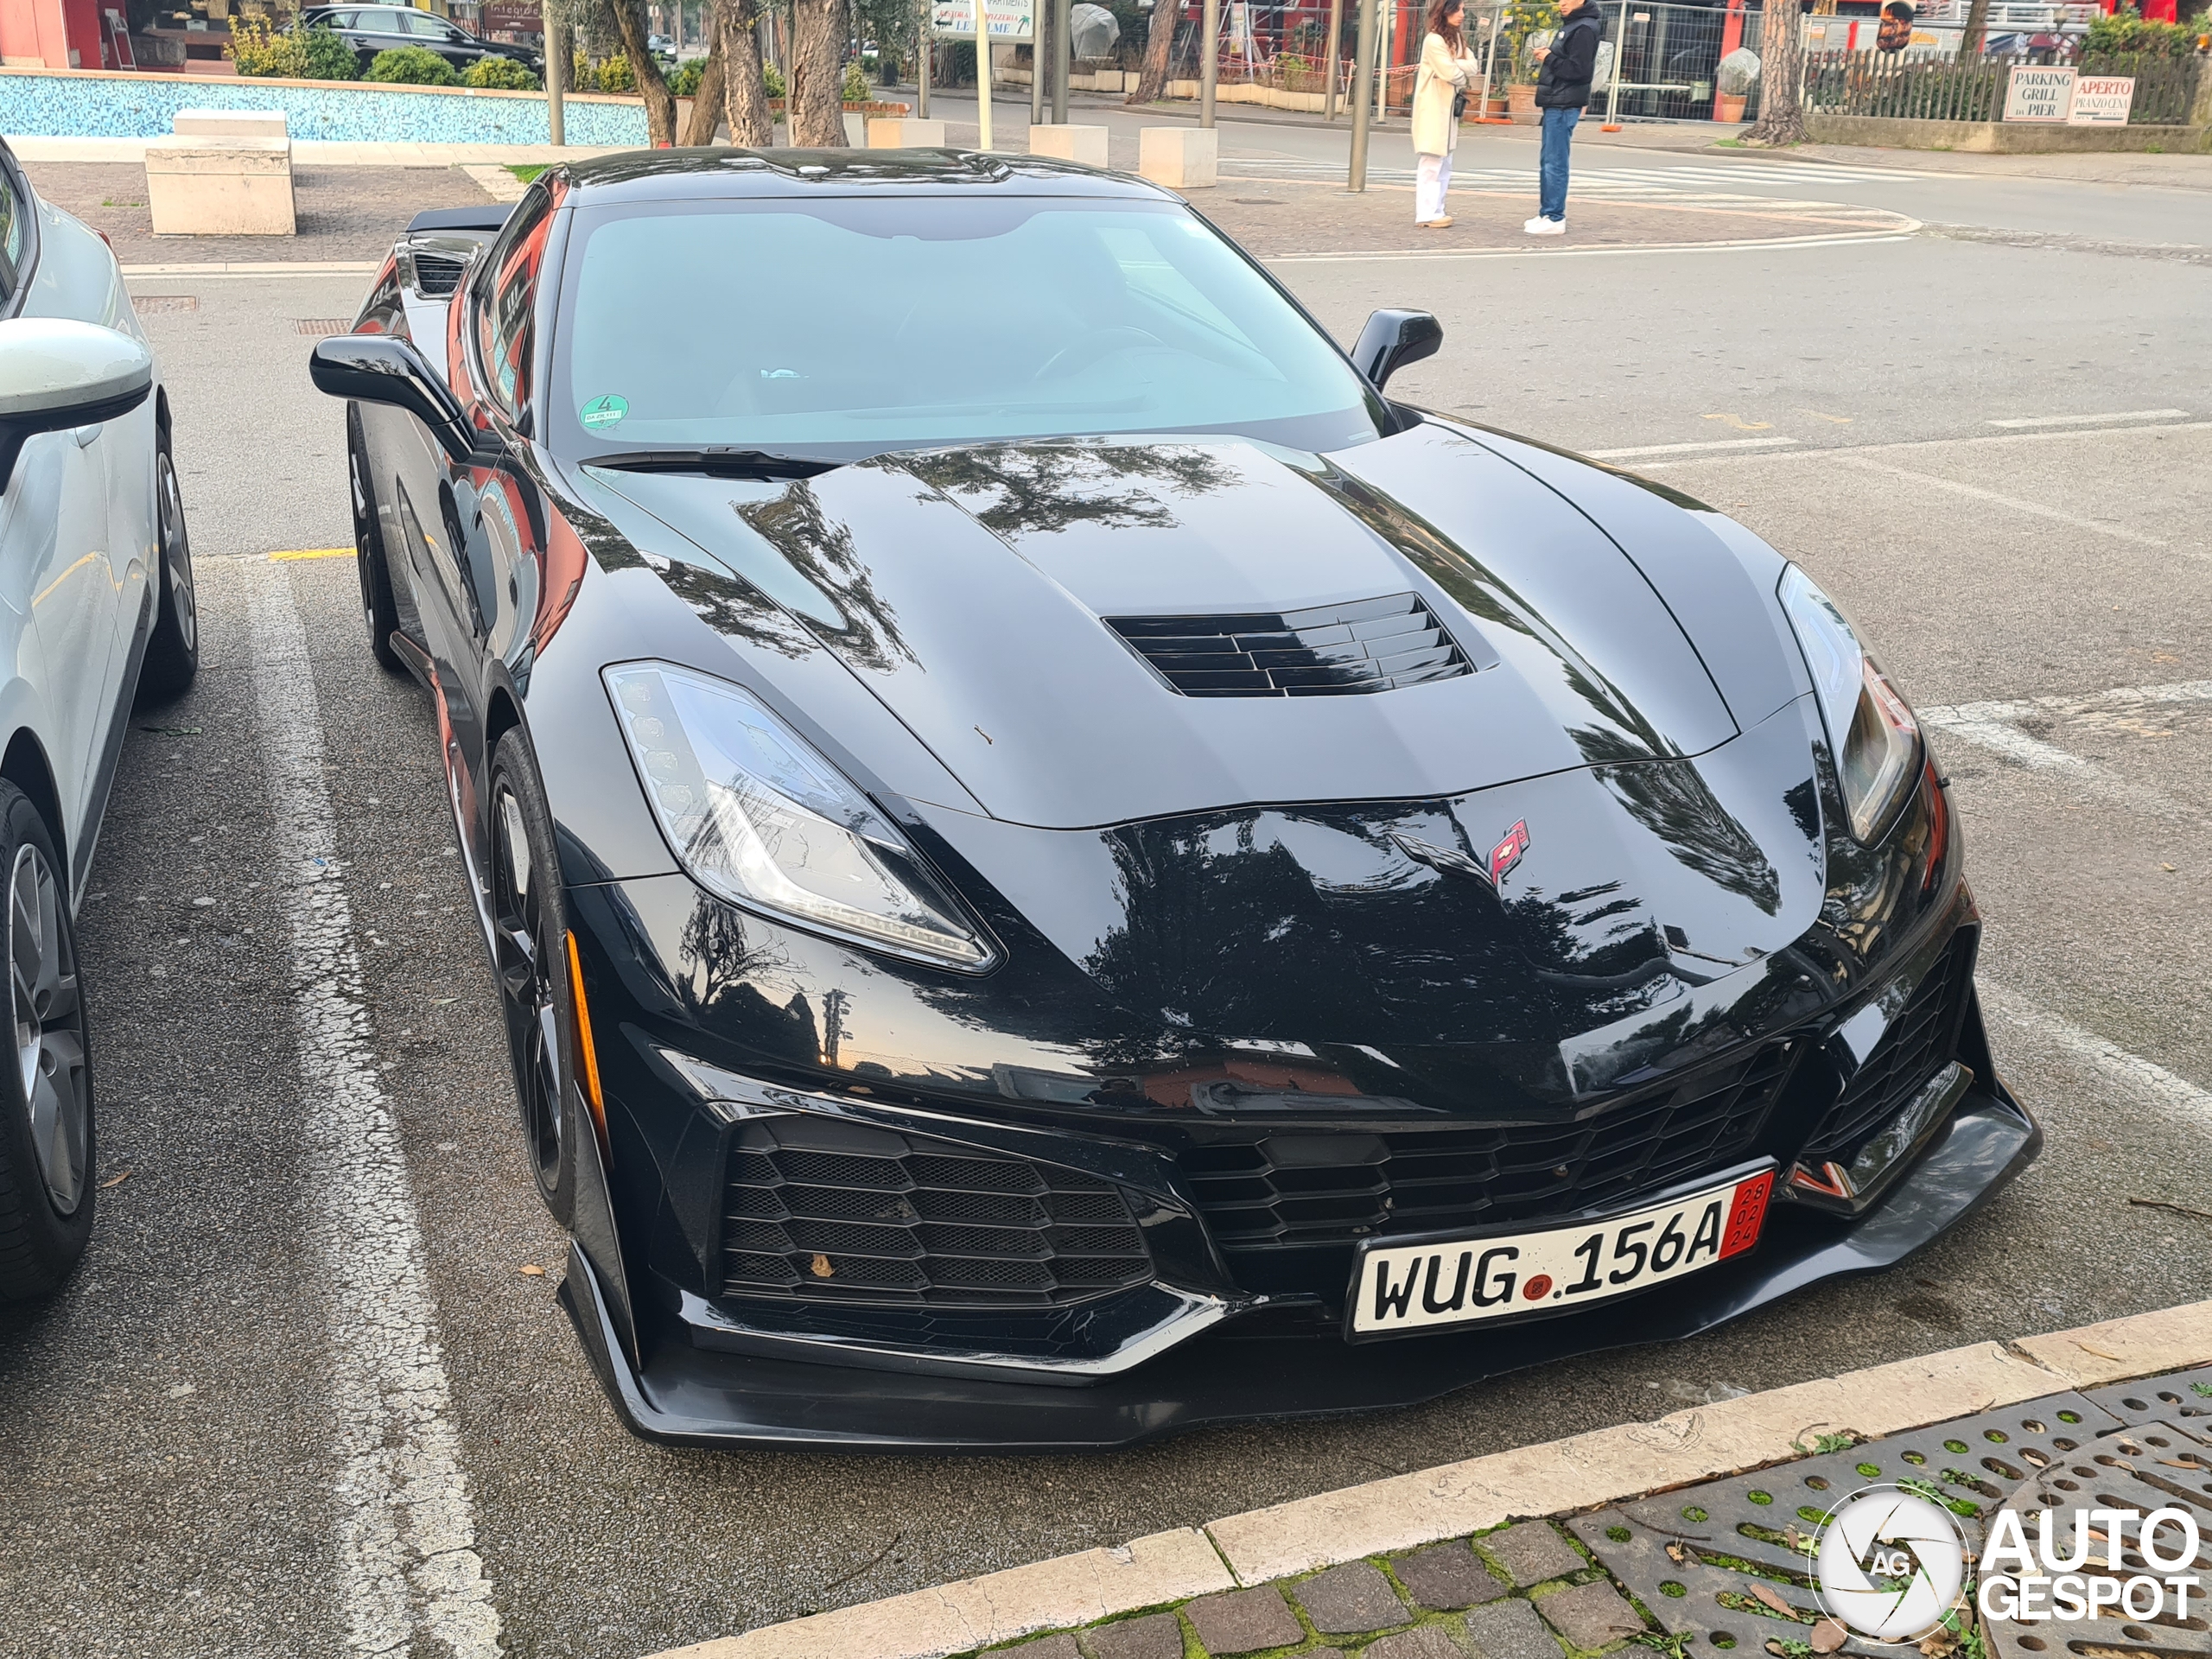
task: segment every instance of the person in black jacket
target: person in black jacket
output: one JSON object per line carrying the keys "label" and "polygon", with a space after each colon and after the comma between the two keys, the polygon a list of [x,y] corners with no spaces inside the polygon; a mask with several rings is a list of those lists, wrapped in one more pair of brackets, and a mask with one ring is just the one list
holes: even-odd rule
{"label": "person in black jacket", "polygon": [[1574,0],[1551,45],[1535,53],[1541,69],[1534,101],[1541,112],[1539,216],[1527,221],[1523,231],[1531,235],[1564,234],[1571,138],[1582,111],[1589,102],[1602,27],[1596,0]]}

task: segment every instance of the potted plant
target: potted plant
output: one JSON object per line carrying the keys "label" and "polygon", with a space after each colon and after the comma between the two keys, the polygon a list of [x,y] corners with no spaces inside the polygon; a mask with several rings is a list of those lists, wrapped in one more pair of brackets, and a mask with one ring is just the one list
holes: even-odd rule
{"label": "potted plant", "polygon": [[1509,67],[1505,113],[1516,123],[1534,124],[1539,118],[1534,102],[1539,67],[1533,54],[1536,48],[1548,42],[1559,23],[1559,10],[1554,0],[1509,0],[1497,47]]}

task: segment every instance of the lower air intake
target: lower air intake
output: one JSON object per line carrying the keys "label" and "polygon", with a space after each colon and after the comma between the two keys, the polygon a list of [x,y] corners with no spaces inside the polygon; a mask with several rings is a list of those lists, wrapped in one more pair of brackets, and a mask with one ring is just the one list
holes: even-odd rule
{"label": "lower air intake", "polygon": [[739,1129],[728,1165],[722,1252],[723,1290],[726,1296],[949,1307],[1060,1306],[1151,1281],[1150,1253],[1121,1189],[1076,1172],[944,1141],[801,1115],[753,1122]]}

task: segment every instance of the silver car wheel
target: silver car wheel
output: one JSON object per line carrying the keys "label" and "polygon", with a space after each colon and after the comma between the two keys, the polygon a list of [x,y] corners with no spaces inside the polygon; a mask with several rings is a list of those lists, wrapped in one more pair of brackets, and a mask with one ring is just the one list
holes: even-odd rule
{"label": "silver car wheel", "polygon": [[158,456],[159,516],[163,572],[177,625],[179,640],[187,652],[196,651],[196,594],[185,517],[173,461],[164,450]]}
{"label": "silver car wheel", "polygon": [[10,1001],[18,1074],[29,1109],[32,1142],[53,1207],[64,1217],[74,1212],[84,1194],[89,1150],[89,1112],[79,986],[60,910],[60,900],[54,872],[37,847],[24,845],[16,853],[9,881],[7,931]]}

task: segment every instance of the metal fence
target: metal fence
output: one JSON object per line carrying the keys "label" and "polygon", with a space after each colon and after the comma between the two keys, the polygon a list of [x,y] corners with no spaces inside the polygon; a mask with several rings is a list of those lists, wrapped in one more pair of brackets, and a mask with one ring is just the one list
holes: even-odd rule
{"label": "metal fence", "polygon": [[[2018,60],[1993,58],[1898,60],[1877,52],[1808,53],[1806,61],[1804,105],[1808,112],[1963,122],[1993,122],[2002,118],[2009,73]],[[2136,83],[2129,118],[2131,124],[2185,124],[2196,101],[2202,60],[2138,54],[2087,54],[2077,61],[2083,74],[2132,76]],[[2065,63],[2075,61],[2062,52],[2041,54],[2041,61]]]}
{"label": "metal fence", "polygon": [[1611,87],[1598,94],[1592,107],[1632,119],[1685,120],[1754,120],[1758,113],[1755,86],[1741,102],[1726,102],[1719,84],[1719,64],[1728,53],[1744,47],[1756,52],[1764,18],[1757,8],[1732,11],[1718,7],[1622,1],[1602,6],[1605,40],[1614,44],[1614,73],[1619,82],[1617,104]]}

